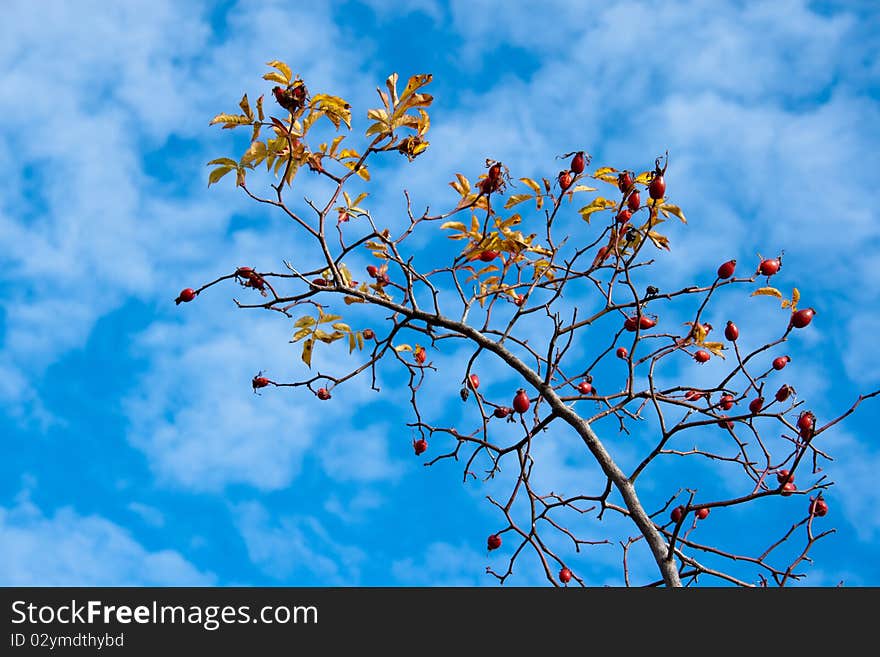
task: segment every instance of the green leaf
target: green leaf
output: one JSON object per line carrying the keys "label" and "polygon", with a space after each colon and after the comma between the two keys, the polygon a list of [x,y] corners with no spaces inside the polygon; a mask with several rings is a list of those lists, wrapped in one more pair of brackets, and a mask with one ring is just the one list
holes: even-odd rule
{"label": "green leaf", "polygon": [[210,172],[208,181],[208,186],[209,186],[217,182],[236,167],[232,166],[222,166],[217,168],[216,168]]}

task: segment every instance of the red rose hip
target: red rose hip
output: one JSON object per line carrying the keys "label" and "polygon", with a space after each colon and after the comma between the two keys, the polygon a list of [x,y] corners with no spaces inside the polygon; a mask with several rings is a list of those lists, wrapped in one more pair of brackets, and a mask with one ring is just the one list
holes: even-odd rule
{"label": "red rose hip", "polygon": [[707,507],[702,507],[696,511],[696,516],[699,520],[703,520],[707,518],[710,513],[710,509]]}
{"label": "red rose hip", "polygon": [[184,303],[190,302],[196,298],[197,293],[194,289],[190,288],[186,288],[181,291],[179,295],[175,300],[175,304],[178,305],[183,302]]}
{"label": "red rose hip", "polygon": [[563,584],[567,584],[571,581],[572,577],[572,571],[566,567],[563,567],[559,573],[559,579]]}
{"label": "red rose hip", "polygon": [[719,404],[719,408],[726,411],[731,409],[733,407],[735,399],[732,395],[728,394],[724,394],[720,399]]}
{"label": "red rose hip", "polygon": [[811,501],[809,507],[809,511],[811,515],[818,517],[823,517],[827,514],[828,510],[828,506],[823,498],[820,497],[816,499]]}
{"label": "red rose hip", "polygon": [[493,534],[488,537],[487,542],[487,547],[489,551],[497,549],[501,546],[502,542],[501,537],[497,534]]}
{"label": "red rose hip", "polygon": [[699,363],[705,363],[710,360],[711,356],[708,351],[702,350],[698,350],[694,355],[694,360]]}
{"label": "red rose hip", "polygon": [[418,456],[424,453],[428,449],[428,445],[427,441],[423,438],[413,441],[413,447],[415,455]]}
{"label": "red rose hip", "polygon": [[764,259],[760,262],[758,272],[762,275],[770,277],[776,274],[781,268],[781,258]]}
{"label": "red rose hip", "polygon": [[725,330],[725,337],[730,341],[735,342],[739,336],[739,332],[738,328],[732,321],[728,321]]}
{"label": "red rose hip", "polygon": [[316,391],[316,395],[318,399],[323,400],[327,400],[331,399],[331,393],[325,387],[321,387]]}
{"label": "red rose hip", "polygon": [[772,362],[772,368],[775,370],[781,370],[792,360],[788,355],[775,358]]}
{"label": "red rose hip", "polygon": [[810,324],[816,313],[813,308],[808,308],[799,310],[792,315],[791,324],[794,328],[804,328]]}
{"label": "red rose hip", "polygon": [[530,406],[530,400],[525,390],[523,389],[518,389],[512,403],[513,409],[520,414],[527,412]]}
{"label": "red rose hip", "polygon": [[726,262],[719,266],[717,271],[717,275],[719,279],[727,279],[733,276],[735,269],[737,261],[735,259]]}
{"label": "red rose hip", "polygon": [[619,347],[616,351],[616,356],[621,359],[626,359],[628,356],[628,352],[626,348],[624,347]]}

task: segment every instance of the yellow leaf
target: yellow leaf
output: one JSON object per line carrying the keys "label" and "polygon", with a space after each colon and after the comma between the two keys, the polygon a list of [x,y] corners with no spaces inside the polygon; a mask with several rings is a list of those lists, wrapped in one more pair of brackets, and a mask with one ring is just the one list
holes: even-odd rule
{"label": "yellow leaf", "polygon": [[303,348],[301,357],[304,363],[310,368],[311,366],[312,353],[314,344],[314,339],[308,339],[303,344]]}
{"label": "yellow leaf", "polygon": [[510,196],[504,204],[504,208],[508,209],[518,204],[528,200],[535,196],[531,194],[515,194]]}
{"label": "yellow leaf", "polygon": [[403,344],[394,347],[394,350],[399,353],[402,352],[410,352],[413,350],[411,345],[407,344]]}
{"label": "yellow leaf", "polygon": [[301,328],[295,333],[293,337],[292,342],[297,342],[303,338],[311,334],[311,329],[307,328]]}
{"label": "yellow leaf", "polygon": [[589,222],[592,213],[593,213],[614,207],[615,203],[612,201],[601,197],[597,197],[588,205],[583,207],[578,211],[583,219]]}
{"label": "yellow leaf", "polygon": [[446,229],[451,229],[456,230],[462,232],[467,232],[467,227],[462,222],[454,221],[449,221],[443,223],[440,227],[441,230]]}
{"label": "yellow leaf", "polygon": [[[366,166],[361,164],[359,168],[355,171],[363,180],[368,181],[370,180],[370,176]],[[347,161],[342,164],[351,170],[355,170],[356,163],[351,161]]]}
{"label": "yellow leaf", "polygon": [[222,157],[223,158],[218,158],[211,161],[206,164],[210,165],[225,165],[234,167],[238,167],[238,163],[234,160],[230,158]]}
{"label": "yellow leaf", "polygon": [[778,289],[771,287],[763,287],[754,291],[750,296],[773,296],[782,299],[783,297],[782,293]]}
{"label": "yellow leaf", "polygon": [[351,332],[350,326],[342,322],[332,323],[332,328],[338,331],[341,331],[347,333]]}
{"label": "yellow leaf", "polygon": [[597,191],[597,188],[592,187],[585,185],[580,184],[567,191],[572,193],[584,191],[588,192],[593,191]]}
{"label": "yellow leaf", "polygon": [[252,109],[250,107],[248,99],[247,94],[244,94],[239,104],[239,106],[244,114],[253,122],[254,117]]}
{"label": "yellow leaf", "polygon": [[222,113],[215,116],[209,123],[209,125],[214,125],[218,123],[224,123],[223,129],[233,128],[239,125],[249,124],[253,121],[245,115],[235,115]]}
{"label": "yellow leaf", "polygon": [[664,212],[664,215],[668,216],[670,213],[676,216],[680,219],[682,223],[688,223],[683,212],[679,206],[671,204],[665,204],[660,206],[660,210]]}
{"label": "yellow leaf", "polygon": [[724,344],[719,342],[703,342],[702,345],[704,347],[715,355],[725,359],[724,350]]}
{"label": "yellow leaf", "polygon": [[598,179],[611,184],[617,184],[617,170],[611,167],[599,167],[592,175],[593,178]]}
{"label": "yellow leaf", "polygon": [[357,340],[354,333],[349,333],[349,353],[353,352],[357,345]]}
{"label": "yellow leaf", "polygon": [[309,316],[303,316],[294,322],[294,327],[299,328],[315,326],[316,321],[313,317]]}
{"label": "yellow leaf", "polygon": [[346,296],[343,299],[346,304],[346,305],[350,305],[354,303],[365,303],[365,300],[362,299],[358,297]]}
{"label": "yellow leaf", "polygon": [[257,110],[259,121],[263,121],[265,117],[263,107],[263,100],[264,96],[262,94],[257,101]]}
{"label": "yellow leaf", "polygon": [[467,196],[469,193],[471,188],[469,180],[466,177],[459,173],[456,174],[456,180],[449,183],[450,186],[454,189],[462,196]]}
{"label": "yellow leaf", "polygon": [[636,177],[635,182],[646,185],[651,181],[653,175],[653,171],[646,171],[641,173]]}
{"label": "yellow leaf", "polygon": [[362,333],[358,332],[356,335],[359,350],[363,350],[364,346],[364,338]]}
{"label": "yellow leaf", "polygon": [[523,178],[518,179],[532,189],[536,194],[541,194],[541,190],[539,184],[535,181],[529,178]]}
{"label": "yellow leaf", "polygon": [[266,65],[275,68],[281,72],[284,77],[283,82],[285,85],[289,84],[293,76],[290,68],[287,64],[282,61],[278,60],[273,60],[266,63]]}
{"label": "yellow leaf", "polygon": [[653,243],[657,248],[664,248],[662,249],[670,250],[668,245],[669,241],[667,237],[654,231],[649,231],[648,237]]}
{"label": "yellow leaf", "polygon": [[284,76],[279,73],[273,71],[263,75],[263,79],[279,83],[281,85],[288,86],[289,82]]}

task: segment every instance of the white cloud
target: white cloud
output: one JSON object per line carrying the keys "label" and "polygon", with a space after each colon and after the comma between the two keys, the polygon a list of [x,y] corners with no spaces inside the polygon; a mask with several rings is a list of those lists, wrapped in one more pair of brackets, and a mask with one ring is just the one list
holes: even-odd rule
{"label": "white cloud", "polygon": [[343,545],[336,541],[316,518],[308,516],[286,516],[276,519],[270,516],[266,509],[255,501],[237,505],[233,509],[238,527],[244,538],[250,558],[258,567],[271,577],[294,585],[304,577],[315,578],[321,586],[357,585],[366,556],[363,551],[355,547]]}
{"label": "white cloud", "polygon": [[215,575],[200,570],[176,551],[167,549],[151,550],[138,543],[125,528],[97,515],[81,515],[71,508],[64,507],[47,516],[23,494],[15,506],[6,508],[0,507],[0,534],[3,538],[0,549],[0,581],[5,586],[202,586],[216,584]]}
{"label": "white cloud", "polygon": [[484,572],[489,561],[488,557],[465,545],[455,545],[444,542],[435,542],[427,546],[420,556],[394,560],[391,565],[391,574],[400,585],[409,586],[438,586],[443,587],[492,585],[496,580]]}

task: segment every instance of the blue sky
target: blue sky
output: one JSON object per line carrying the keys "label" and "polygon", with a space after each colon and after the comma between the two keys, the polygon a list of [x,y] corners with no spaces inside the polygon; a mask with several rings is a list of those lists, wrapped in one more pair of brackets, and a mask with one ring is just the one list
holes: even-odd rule
{"label": "blue sky", "polygon": [[[501,566],[506,553],[485,554],[485,539],[502,521],[484,499],[492,487],[462,484],[457,466],[424,467],[412,454],[405,394],[371,394],[367,382],[350,387],[328,407],[306,395],[274,389],[255,397],[248,386],[257,369],[288,380],[301,371],[287,324],[274,316],[236,312],[230,286],[176,309],[176,293],[247,263],[265,271],[305,254],[289,224],[249,202],[228,183],[207,190],[205,161],[234,153],[230,133],[207,127],[210,117],[269,90],[260,79],[268,59],[284,59],[316,89],[342,95],[353,104],[359,129],[387,74],[434,73],[431,148],[412,165],[390,159],[370,189],[373,213],[398,226],[404,186],[419,204],[440,208],[455,202],[447,183],[458,170],[474,178],[486,156],[504,161],[516,175],[554,175],[559,153],[586,147],[598,163],[641,170],[669,148],[669,196],[686,210],[690,226],[670,228],[674,251],[661,261],[662,282],[670,286],[704,276],[729,256],[745,262],[786,249],[780,287],[796,285],[821,315],[787,350],[794,360],[785,373],[819,416],[828,418],[880,383],[880,352],[876,348],[880,230],[872,197],[880,161],[880,14],[872,2],[482,2],[212,2],[39,3],[11,0],[0,26],[0,165],[6,176],[0,196],[0,584],[494,585],[484,566]],[[835,487],[827,494],[837,534],[816,546],[808,584],[880,585],[877,402],[869,402],[845,424],[826,435]],[[774,499],[721,519],[706,532],[720,543],[771,532],[801,518],[805,502]],[[597,481],[576,442],[562,433],[542,446],[542,476],[549,486],[570,489]],[[620,549],[603,545],[572,559],[589,584],[620,584]],[[771,334],[769,305],[729,298],[708,317],[718,327],[729,312],[748,312],[756,338]],[[456,421],[454,376],[431,384],[438,417]],[[644,486],[649,499],[667,497],[685,476],[667,467]],[[482,372],[487,391],[504,394],[518,383],[489,365]],[[734,481],[697,473],[686,484],[731,494]],[[511,584],[540,584],[541,574],[526,559]],[[638,453],[639,442],[608,444],[625,463]],[[455,370],[464,352],[436,354],[437,363]],[[636,555],[636,572],[651,577],[651,564]],[[597,536],[603,528],[593,522],[582,531]]]}

